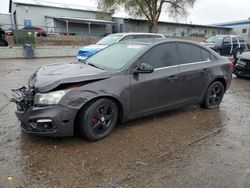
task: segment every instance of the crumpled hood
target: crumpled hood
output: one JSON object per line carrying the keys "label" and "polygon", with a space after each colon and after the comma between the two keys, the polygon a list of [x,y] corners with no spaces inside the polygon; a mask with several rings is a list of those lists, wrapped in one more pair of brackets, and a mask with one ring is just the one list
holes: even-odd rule
{"label": "crumpled hood", "polygon": [[47,92],[55,88],[61,84],[70,83],[100,79],[103,79],[108,78],[112,76],[112,73],[96,68],[92,66],[81,63],[57,63],[53,64],[48,64],[43,66],[33,75],[29,81],[29,86],[32,82],[31,86],[34,86],[38,92]]}

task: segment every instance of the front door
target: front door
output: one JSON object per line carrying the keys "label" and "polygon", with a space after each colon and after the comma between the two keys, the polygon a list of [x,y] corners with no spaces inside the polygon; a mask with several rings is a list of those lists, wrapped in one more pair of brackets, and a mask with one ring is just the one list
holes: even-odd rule
{"label": "front door", "polygon": [[231,37],[225,37],[223,41],[222,50],[222,55],[230,55],[232,50],[233,46],[232,42]]}
{"label": "front door", "polygon": [[152,48],[148,51],[138,60],[137,64],[146,63],[152,65],[155,69],[153,73],[145,74],[131,74],[130,80],[129,97],[129,116],[131,117],[156,110],[171,106],[177,103],[177,93],[178,71],[177,49],[175,42],[167,42],[169,43],[160,44]]}

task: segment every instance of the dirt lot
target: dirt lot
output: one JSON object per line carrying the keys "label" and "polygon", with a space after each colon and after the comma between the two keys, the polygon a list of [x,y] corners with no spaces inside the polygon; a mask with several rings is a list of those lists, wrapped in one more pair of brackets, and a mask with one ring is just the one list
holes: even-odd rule
{"label": "dirt lot", "polygon": [[45,62],[73,61],[73,59],[65,59],[7,60],[0,60],[0,183],[0,187],[133,187],[236,187],[250,187],[250,80],[233,78],[232,85],[225,97],[219,109],[207,110],[194,106],[184,108],[171,112],[130,122],[120,126],[108,137],[98,142],[89,142],[77,137],[55,139],[28,135],[22,132],[18,125],[14,113],[15,105],[9,102],[10,89],[18,87],[25,83],[31,73]]}

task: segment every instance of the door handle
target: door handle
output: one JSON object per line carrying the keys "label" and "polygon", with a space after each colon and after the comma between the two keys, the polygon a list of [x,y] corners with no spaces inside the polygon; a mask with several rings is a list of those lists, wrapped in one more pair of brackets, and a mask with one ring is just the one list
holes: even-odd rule
{"label": "door handle", "polygon": [[179,78],[176,76],[170,76],[168,79],[169,81],[176,80]]}

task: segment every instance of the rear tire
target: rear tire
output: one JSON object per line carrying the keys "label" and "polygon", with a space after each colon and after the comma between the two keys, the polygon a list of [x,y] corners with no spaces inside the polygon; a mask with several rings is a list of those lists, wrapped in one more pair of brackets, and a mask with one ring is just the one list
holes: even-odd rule
{"label": "rear tire", "polygon": [[80,131],[81,135],[85,137],[87,139],[92,141],[96,141],[101,139],[105,137],[110,134],[116,125],[118,120],[118,108],[116,104],[116,103],[111,100],[104,98],[98,100],[91,103],[82,109],[79,113],[78,120],[78,124]]}
{"label": "rear tire", "polygon": [[216,81],[212,83],[208,88],[202,104],[200,105],[203,107],[208,109],[217,108],[220,104],[223,98],[225,91],[224,85],[220,82],[218,81]]}

